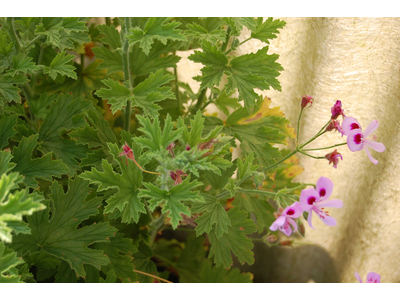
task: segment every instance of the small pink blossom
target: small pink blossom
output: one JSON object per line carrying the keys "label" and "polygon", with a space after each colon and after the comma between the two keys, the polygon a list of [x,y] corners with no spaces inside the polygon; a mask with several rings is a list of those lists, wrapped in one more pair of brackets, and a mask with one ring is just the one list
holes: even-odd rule
{"label": "small pink blossom", "polygon": [[304,108],[305,108],[309,103],[311,108],[312,105],[314,100],[312,96],[308,95],[304,95],[303,97],[302,95],[301,107]]}
{"label": "small pink blossom", "polygon": [[338,151],[337,153],[337,149],[334,150],[334,151],[325,155],[325,157],[329,162],[329,164],[333,163],[333,167],[336,169],[339,162],[339,157],[342,161],[343,160],[342,156]]}
{"label": "small pink blossom", "polygon": [[177,172],[170,171],[170,176],[173,181],[174,179],[174,185],[178,185],[178,184],[182,183],[182,176],[187,176],[187,174],[181,170],[179,169],[177,170],[175,171]]}
{"label": "small pink blossom", "polygon": [[[367,282],[365,283],[380,283],[380,278],[382,277],[378,274],[374,272],[369,272],[367,275]],[[354,275],[355,275],[356,279],[358,279],[361,284],[362,282],[360,275],[356,271]]]}
{"label": "small pink blossom", "polygon": [[329,213],[323,210],[327,207],[332,207],[341,208],[343,204],[341,200],[328,200],[333,190],[333,182],[328,178],[324,177],[320,177],[316,184],[316,188],[306,189],[302,190],[300,197],[300,204],[303,211],[309,212],[308,217],[308,223],[311,228],[315,229],[312,225],[312,212],[314,211],[317,215],[326,225],[331,226],[336,226],[336,220],[332,217],[327,214]]}
{"label": "small pink blossom", "polygon": [[327,127],[326,126],[326,131],[330,131],[334,130],[340,132],[342,135],[343,137],[344,133],[344,132],[341,126],[339,121],[337,120],[331,120],[331,121]]}
{"label": "small pink blossom", "polygon": [[176,156],[174,155],[174,151],[173,151],[175,147],[175,143],[173,142],[169,144],[167,148],[167,149],[170,155],[171,153],[172,157]]}
{"label": "small pink blossom", "polygon": [[[361,127],[356,120],[353,118],[355,121],[350,120],[348,125],[346,122],[346,130],[343,125],[343,128],[347,134],[347,144],[351,152],[362,151],[360,150],[364,149],[372,163],[377,164],[379,160],[377,160],[372,157],[368,148],[369,147],[378,152],[385,152],[385,146],[381,143],[368,139],[366,138],[369,136],[377,129],[379,125],[378,121],[374,120],[370,123],[366,129],[362,133]],[[356,129],[349,130],[347,129],[354,127]],[[345,121],[349,118],[347,118],[343,121]]]}
{"label": "small pink blossom", "polygon": [[297,225],[293,218],[297,218],[302,214],[302,210],[300,206],[299,202],[296,202],[291,205],[285,208],[270,227],[269,229],[272,231],[275,231],[279,229],[281,231],[288,236],[292,233],[292,229],[290,225],[292,225],[294,230],[293,231],[297,231]]}
{"label": "small pink blossom", "polygon": [[128,145],[126,141],[124,146],[122,146],[123,150],[123,152],[122,152],[117,156],[125,156],[126,158],[126,165],[128,165],[127,158],[128,158],[134,161],[134,154],[132,150]]}
{"label": "small pink blossom", "polygon": [[342,104],[340,100],[337,100],[333,107],[331,108],[331,112],[332,114],[331,119],[334,120],[338,118],[341,114],[343,117],[347,117],[344,114],[344,110],[342,108]]}

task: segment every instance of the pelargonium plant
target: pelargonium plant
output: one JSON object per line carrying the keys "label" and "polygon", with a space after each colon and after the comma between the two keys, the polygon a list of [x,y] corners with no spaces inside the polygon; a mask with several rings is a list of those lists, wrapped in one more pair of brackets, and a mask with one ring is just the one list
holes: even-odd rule
{"label": "pelargonium plant", "polygon": [[[106,18],[105,24],[95,24],[88,18],[0,18],[0,282],[252,282],[252,274],[241,272],[233,262],[233,255],[239,264],[254,264],[253,242],[260,239],[270,246],[294,244],[294,240],[279,240],[278,230],[290,237],[295,231],[306,232],[300,217],[305,216],[311,229],[313,213],[329,226],[337,225],[325,208],[342,208],[342,200],[329,200],[333,190],[333,182],[322,174],[316,184],[293,183],[293,178],[303,172],[295,156],[301,155],[324,160],[337,169],[345,158],[335,148],[346,144],[352,152],[364,149],[373,163],[377,163],[367,147],[382,153],[386,148],[370,134],[379,126],[375,120],[363,131],[356,118],[344,114],[345,101],[334,101],[328,121],[310,140],[300,143],[300,123],[303,112],[312,113],[313,96],[299,96],[300,115],[295,130],[278,107],[271,107],[272,100],[255,92],[281,88],[278,78],[283,69],[276,54],[270,53],[268,45],[285,25],[284,21],[271,18]],[[179,53],[191,52],[188,57],[193,63],[202,64],[201,75],[194,77],[200,84],[198,92],[178,78]],[[335,131],[347,136],[346,142],[315,149],[306,147],[322,135]],[[256,52],[240,55],[234,50],[254,38],[265,45]],[[211,103],[221,111],[222,118],[204,114]],[[317,157],[310,152],[333,148],[325,156]],[[250,31],[249,37],[243,41],[240,36],[244,27]],[[241,157],[233,159],[232,152],[236,148],[241,149]],[[293,150],[288,147],[290,138],[296,142]],[[220,80],[225,76],[227,80],[225,86]],[[254,232],[264,237],[256,240]]]}

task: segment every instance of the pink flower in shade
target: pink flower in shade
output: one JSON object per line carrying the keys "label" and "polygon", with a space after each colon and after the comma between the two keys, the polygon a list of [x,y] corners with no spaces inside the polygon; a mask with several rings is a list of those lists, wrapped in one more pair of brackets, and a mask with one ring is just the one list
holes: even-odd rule
{"label": "pink flower in shade", "polygon": [[279,229],[281,231],[288,236],[290,236],[292,232],[292,229],[290,225],[292,225],[295,233],[296,230],[297,232],[297,225],[293,218],[297,218],[302,214],[302,210],[300,205],[299,202],[296,202],[291,205],[285,208],[282,212],[270,227],[269,229],[272,231],[275,231]]}
{"label": "pink flower in shade", "polygon": [[117,156],[126,156],[126,165],[128,165],[127,158],[128,158],[134,161],[134,155],[132,150],[125,141],[125,145],[121,148],[123,148],[123,152],[122,152]]}
{"label": "pink flower in shade", "polygon": [[337,120],[331,120],[331,121],[327,127],[326,126],[326,131],[330,131],[334,130],[339,132],[343,135],[342,136],[344,135],[344,131],[343,131],[339,121]]}
{"label": "pink flower in shade", "polygon": [[312,96],[308,95],[304,95],[303,97],[302,95],[301,107],[304,108],[305,108],[309,103],[311,108],[312,105],[314,100]]}
{"label": "pink flower in shade", "polygon": [[[353,117],[354,120],[347,121],[343,126],[344,131],[345,129],[345,135],[347,132],[347,144],[351,152],[355,152],[364,149],[372,163],[376,164],[379,162],[372,157],[368,148],[369,147],[378,152],[382,152],[385,151],[385,146],[381,143],[368,139],[366,138],[369,136],[377,129],[379,125],[378,121],[373,120],[363,132],[361,131],[361,127]],[[349,130],[349,128],[352,128],[355,127],[355,129]],[[350,119],[346,118],[343,123],[348,119]],[[374,140],[374,135],[372,137]]]}
{"label": "pink flower in shade", "polygon": [[344,110],[342,108],[342,104],[340,100],[337,100],[333,107],[331,108],[331,112],[332,114],[331,119],[335,120],[336,119],[341,115],[344,117],[347,117],[344,114]]}
{"label": "pink flower in shade", "polygon": [[325,157],[329,162],[329,164],[333,163],[333,167],[336,169],[339,162],[339,157],[342,161],[343,160],[342,156],[338,151],[337,153],[337,149],[334,150],[334,151],[325,155]]}
{"label": "pink flower in shade", "polygon": [[[369,272],[367,275],[367,282],[365,283],[380,283],[380,275],[374,272]],[[359,272],[355,272],[354,276],[355,274],[356,279],[358,279],[361,284],[362,282],[361,278],[358,273]]]}
{"label": "pink flower in shade", "polygon": [[331,226],[336,226],[336,220],[332,217],[327,214],[329,213],[323,210],[327,207],[332,207],[341,208],[343,204],[341,200],[327,200],[330,196],[333,190],[333,185],[332,181],[328,178],[324,177],[320,177],[316,184],[316,188],[306,189],[302,190],[300,197],[300,204],[303,211],[309,212],[308,217],[308,223],[311,228],[315,229],[312,225],[312,212],[314,211],[317,215],[326,225]]}

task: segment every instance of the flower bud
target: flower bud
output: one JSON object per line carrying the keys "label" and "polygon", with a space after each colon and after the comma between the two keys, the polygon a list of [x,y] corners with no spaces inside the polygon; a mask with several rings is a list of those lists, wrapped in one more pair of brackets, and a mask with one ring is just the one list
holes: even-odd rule
{"label": "flower bud", "polygon": [[307,95],[303,95],[305,96],[302,96],[301,107],[304,108],[310,103],[310,108],[312,105],[314,100],[312,96]]}
{"label": "flower bud", "polygon": [[277,240],[277,236],[275,235],[270,235],[263,237],[263,238],[266,242],[271,244],[276,242]]}
{"label": "flower bud", "polygon": [[342,108],[342,104],[340,100],[337,100],[333,107],[331,108],[331,112],[332,114],[331,119],[334,120],[338,118],[341,114],[343,117],[347,117],[344,114],[344,110]]}
{"label": "flower bud", "polygon": [[191,148],[187,143],[186,147],[186,151],[190,151],[191,149]]}
{"label": "flower bud", "polygon": [[339,162],[339,157],[342,161],[343,160],[342,156],[338,151],[337,153],[337,149],[334,150],[334,151],[325,155],[325,157],[329,162],[329,164],[333,163],[333,167],[336,169]]}
{"label": "flower bud", "polygon": [[282,241],[278,244],[281,246],[291,246],[293,242],[294,241],[288,240],[284,241]]}

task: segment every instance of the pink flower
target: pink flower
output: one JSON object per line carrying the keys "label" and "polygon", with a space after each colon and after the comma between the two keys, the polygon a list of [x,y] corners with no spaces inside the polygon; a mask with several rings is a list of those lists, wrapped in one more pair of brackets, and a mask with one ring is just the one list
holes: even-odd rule
{"label": "pink flower", "polygon": [[[367,138],[371,133],[377,129],[379,125],[378,121],[373,120],[362,133],[361,128],[356,120],[353,118],[355,121],[350,120],[349,124],[346,123],[346,130],[343,124],[343,128],[347,133],[347,143],[350,151],[355,152],[364,149],[372,163],[376,164],[379,162],[372,157],[368,148],[369,147],[378,152],[382,152],[385,151],[385,146],[381,143],[368,139]],[[347,129],[358,126],[358,128],[353,129],[349,131]],[[348,119],[347,117],[343,123]]]}
{"label": "pink flower", "polygon": [[314,100],[312,96],[307,95],[303,95],[305,96],[302,96],[301,107],[304,108],[305,108],[309,103],[311,108],[312,105]]}
{"label": "pink flower", "polygon": [[336,169],[339,162],[339,157],[342,161],[343,160],[342,156],[338,151],[337,153],[337,149],[334,150],[334,151],[325,155],[325,157],[329,162],[329,164],[333,163],[333,167]]}
{"label": "pink flower", "polygon": [[340,122],[336,120],[331,120],[331,121],[327,127],[326,126],[326,131],[331,131],[335,129],[335,131],[337,131],[341,133],[343,137],[344,133],[344,130],[343,132],[341,125],[340,127]]}
{"label": "pink flower", "polygon": [[343,120],[342,125],[342,130],[345,136],[348,136],[351,131],[356,129],[360,129],[361,131],[361,126],[357,120],[355,118],[351,117],[347,117]]}
{"label": "pink flower", "polygon": [[308,223],[311,228],[315,229],[312,225],[312,212],[314,211],[317,215],[326,225],[331,226],[336,226],[336,220],[332,217],[327,214],[329,213],[324,211],[324,207],[332,207],[341,208],[343,204],[341,200],[327,200],[330,196],[333,190],[333,185],[332,181],[328,178],[324,177],[320,177],[316,185],[316,189],[306,189],[302,190],[300,197],[300,204],[303,211],[309,212],[308,219]]}
{"label": "pink flower", "polygon": [[[369,272],[367,275],[367,282],[365,283],[380,283],[380,275],[374,272]],[[359,272],[355,272],[354,276],[355,274],[356,279],[358,279],[361,284],[362,282],[361,278],[358,273]]]}
{"label": "pink flower", "polygon": [[122,152],[117,156],[126,156],[126,165],[128,165],[127,158],[128,158],[134,161],[134,155],[132,150],[128,145],[126,141],[125,144],[122,148],[123,148],[123,152]]}
{"label": "pink flower", "polygon": [[288,236],[292,233],[292,228],[289,226],[292,225],[295,233],[296,230],[297,232],[297,225],[293,218],[297,218],[302,214],[302,210],[300,206],[299,202],[296,202],[291,205],[285,208],[283,211],[269,228],[271,231],[275,231],[278,229]]}
{"label": "pink flower", "polygon": [[340,100],[337,100],[333,107],[331,108],[331,112],[332,114],[331,119],[335,120],[336,119],[341,115],[345,118],[344,111],[342,108],[342,104]]}

